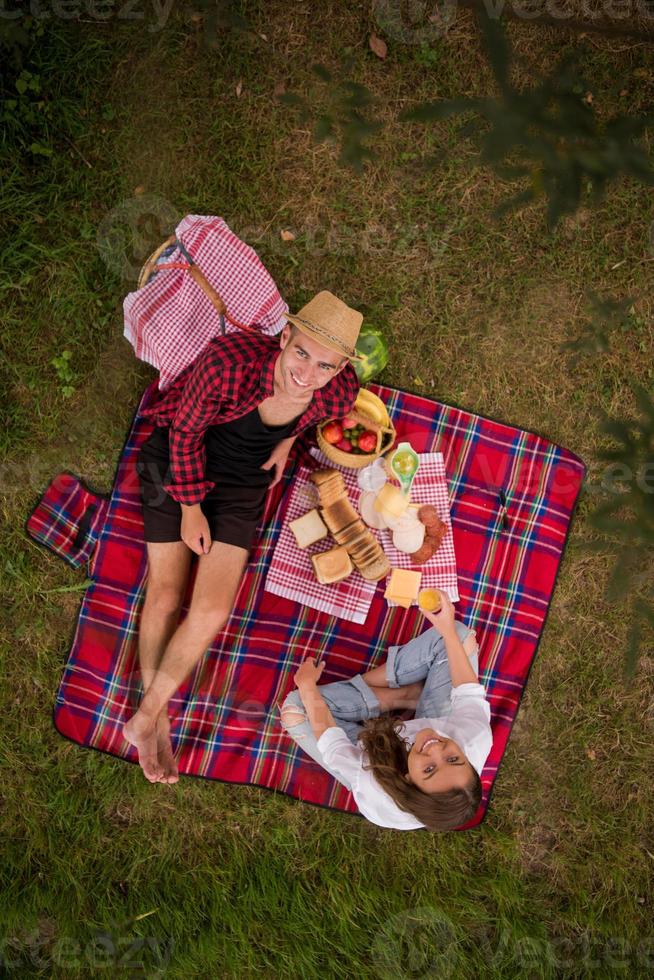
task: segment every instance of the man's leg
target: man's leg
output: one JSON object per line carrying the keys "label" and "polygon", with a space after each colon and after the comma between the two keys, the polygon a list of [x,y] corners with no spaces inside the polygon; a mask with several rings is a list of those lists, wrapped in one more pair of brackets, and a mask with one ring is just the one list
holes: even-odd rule
{"label": "man's leg", "polygon": [[147,543],[148,573],[145,597],[139,627],[139,663],[144,693],[149,688],[167,645],[176,627],[188,579],[192,552],[182,541],[167,543]]}
{"label": "man's leg", "polygon": [[[166,543],[148,543],[148,573],[145,598],[139,626],[139,662],[144,694],[149,689],[165,650],[177,626],[180,611],[187,585],[192,553],[182,541]],[[144,751],[144,770],[150,779],[160,769],[162,781],[174,782],[178,781],[177,768],[172,752],[169,735],[170,723],[167,710],[159,715],[154,744]],[[150,761],[151,756],[155,759],[155,767],[153,771]]]}
{"label": "man's leg", "polygon": [[215,541],[208,555],[200,556],[189,612],[172,636],[137,712],[123,728],[124,737],[138,749],[139,762],[147,778],[154,782],[162,778],[163,773],[156,754],[158,720],[163,711],[167,712],[168,701],[198,662],[207,648],[229,618],[249,553],[245,549]]}

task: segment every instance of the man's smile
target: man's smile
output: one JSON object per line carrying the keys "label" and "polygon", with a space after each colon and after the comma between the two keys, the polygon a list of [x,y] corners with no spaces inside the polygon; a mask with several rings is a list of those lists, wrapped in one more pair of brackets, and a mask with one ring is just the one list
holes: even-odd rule
{"label": "man's smile", "polygon": [[305,389],[311,387],[311,385],[303,382],[298,379],[295,375],[291,369],[289,372],[292,380],[297,386]]}

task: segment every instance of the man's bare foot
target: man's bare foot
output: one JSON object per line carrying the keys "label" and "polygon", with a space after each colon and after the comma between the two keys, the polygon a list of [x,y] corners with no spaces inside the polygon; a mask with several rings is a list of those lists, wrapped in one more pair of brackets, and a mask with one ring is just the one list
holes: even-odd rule
{"label": "man's bare foot", "polygon": [[158,759],[158,737],[156,725],[152,725],[149,719],[143,719],[139,710],[123,727],[123,737],[137,749],[139,763],[146,778],[151,782],[160,781],[165,772]]}
{"label": "man's bare foot", "polygon": [[170,784],[179,782],[178,768],[173,754],[170,736],[170,721],[166,708],[159,715],[156,728],[158,761],[163,773],[159,781]]}

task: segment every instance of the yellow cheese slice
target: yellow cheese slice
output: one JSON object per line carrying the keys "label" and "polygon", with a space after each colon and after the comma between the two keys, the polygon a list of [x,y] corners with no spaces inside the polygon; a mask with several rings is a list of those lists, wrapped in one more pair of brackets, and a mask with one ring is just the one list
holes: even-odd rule
{"label": "yellow cheese slice", "polygon": [[395,597],[400,596],[413,600],[417,599],[421,581],[422,572],[393,568],[391,572],[391,576],[386,591]]}
{"label": "yellow cheese slice", "polygon": [[412,605],[412,600],[403,596],[398,596],[389,594],[385,594],[386,602],[394,602],[395,604],[407,609]]}
{"label": "yellow cheese slice", "polygon": [[374,504],[374,508],[379,513],[393,517],[400,518],[405,512],[409,505],[409,499],[403,495],[399,488],[387,482],[380,490],[377,495]]}

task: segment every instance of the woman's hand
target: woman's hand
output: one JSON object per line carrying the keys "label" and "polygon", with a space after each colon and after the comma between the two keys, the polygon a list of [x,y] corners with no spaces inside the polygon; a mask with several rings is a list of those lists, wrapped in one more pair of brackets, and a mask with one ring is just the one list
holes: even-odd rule
{"label": "woman's hand", "polygon": [[440,590],[436,590],[440,596],[441,606],[440,610],[434,613],[421,609],[419,610],[423,615],[443,637],[455,630],[454,607],[448,595],[444,592]]}
{"label": "woman's hand", "polygon": [[181,539],[196,555],[208,554],[212,544],[209,524],[199,504],[186,506],[182,504]]}
{"label": "woman's hand", "polygon": [[307,657],[294,674],[294,682],[299,690],[317,685],[319,679],[323,671],[325,665],[325,661],[320,661],[317,665],[313,657]]}

